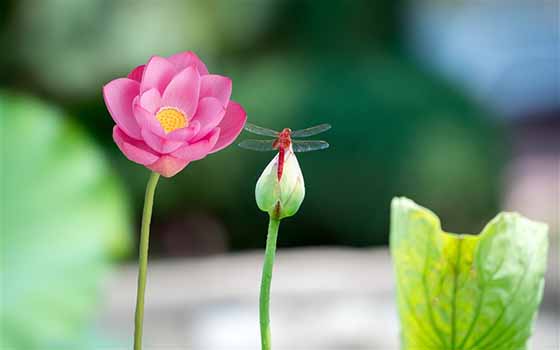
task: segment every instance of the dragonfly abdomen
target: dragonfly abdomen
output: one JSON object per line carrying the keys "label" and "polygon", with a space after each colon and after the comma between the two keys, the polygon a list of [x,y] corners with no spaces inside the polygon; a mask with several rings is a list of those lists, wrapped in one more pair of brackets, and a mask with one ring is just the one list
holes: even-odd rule
{"label": "dragonfly abdomen", "polygon": [[278,161],[277,176],[279,183],[281,180],[281,179],[283,172],[285,156],[285,148],[281,147],[279,148]]}

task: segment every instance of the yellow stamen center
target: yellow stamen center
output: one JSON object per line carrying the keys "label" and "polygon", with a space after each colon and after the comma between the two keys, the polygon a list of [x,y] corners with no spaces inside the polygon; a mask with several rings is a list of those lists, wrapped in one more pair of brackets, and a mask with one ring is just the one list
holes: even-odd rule
{"label": "yellow stamen center", "polygon": [[189,126],[188,125],[188,121],[186,117],[182,112],[177,109],[169,107],[161,108],[156,115],[156,118],[166,133],[169,133],[175,130]]}

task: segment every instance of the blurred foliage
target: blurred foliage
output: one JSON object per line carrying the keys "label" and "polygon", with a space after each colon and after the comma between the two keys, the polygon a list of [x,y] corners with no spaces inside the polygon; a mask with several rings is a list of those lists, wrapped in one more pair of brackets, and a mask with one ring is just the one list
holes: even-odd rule
{"label": "blurred foliage", "polygon": [[[309,191],[300,213],[320,227],[319,232],[331,232],[336,243],[365,245],[384,242],[386,235],[380,235],[387,226],[387,207],[391,197],[397,193],[412,195],[433,204],[453,225],[470,228],[486,218],[497,204],[498,186],[501,162],[496,129],[482,112],[444,84],[434,81],[397,57],[374,55],[354,57],[336,55],[297,59],[286,57],[254,65],[251,72],[243,74],[236,91],[249,94],[239,100],[255,101],[248,106],[250,121],[279,128],[286,125],[299,128],[327,121],[333,125],[332,131],[322,136],[331,143],[331,148],[323,152],[303,155],[299,157]],[[273,100],[277,95],[289,96],[277,109]],[[473,198],[458,211],[458,198]],[[251,89],[258,79],[267,83],[258,89]]]}
{"label": "blurred foliage", "polygon": [[220,47],[226,44],[236,46],[261,32],[261,28],[267,20],[272,4],[278,0],[243,0],[234,2],[226,0],[196,1],[136,1],[42,0],[22,0],[14,10],[14,20],[18,22],[7,35],[9,43],[13,46],[12,53],[17,55],[26,68],[50,93],[65,97],[80,98],[96,98],[101,84],[131,69],[130,62],[144,63],[151,55],[169,55],[186,46],[195,47],[197,52],[215,56]]}
{"label": "blurred foliage", "polygon": [[[302,155],[299,159],[307,187],[307,196],[296,218],[287,221],[279,245],[344,244],[357,246],[386,243],[388,238],[388,204],[395,194],[407,195],[426,203],[443,215],[451,227],[458,231],[478,231],[497,209],[502,169],[506,155],[502,131],[487,112],[468,100],[460,90],[427,73],[415,62],[407,58],[402,40],[404,3],[399,1],[289,0],[127,1],[11,0],[3,35],[10,54],[0,58],[8,62],[0,72],[11,86],[41,94],[61,105],[102,144],[130,190],[138,221],[148,172],[125,159],[111,140],[112,122],[101,99],[101,85],[146,61],[152,53],[164,55],[190,49],[200,54],[212,72],[232,76],[234,83],[233,98],[246,108],[251,122],[273,128],[291,127],[296,129],[327,121],[333,125],[332,131],[321,136],[331,143],[331,149]],[[226,227],[231,249],[246,249],[264,245],[266,216],[258,211],[254,198],[254,188],[257,178],[273,155],[252,153],[233,147],[190,165],[178,176],[161,182],[156,197],[152,245],[157,253],[169,223],[178,228],[193,213],[205,213]]]}
{"label": "blurred foliage", "polygon": [[465,350],[488,349],[499,350],[526,349],[543,292],[548,242],[546,225],[531,221],[515,213],[501,213],[488,223],[479,236],[450,234],[442,231],[438,217],[428,210],[404,198],[397,198],[392,201],[391,220],[391,250],[397,278],[399,312],[401,321],[402,349],[461,349]]}
{"label": "blurred foliage", "polygon": [[129,210],[122,188],[110,171],[102,154],[80,129],[63,117],[60,111],[33,99],[0,92],[0,123],[2,130],[1,166],[2,170],[1,236],[0,255],[2,259],[0,270],[2,281],[2,307],[0,315],[1,332],[0,347],[4,349],[46,350],[57,349],[84,348],[82,339],[88,335],[86,326],[90,326],[96,306],[99,283],[111,260],[130,251]]}

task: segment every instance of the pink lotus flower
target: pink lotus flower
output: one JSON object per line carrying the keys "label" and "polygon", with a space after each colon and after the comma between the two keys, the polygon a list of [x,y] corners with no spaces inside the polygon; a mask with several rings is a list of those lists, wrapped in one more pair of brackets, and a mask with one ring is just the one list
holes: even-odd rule
{"label": "pink lotus flower", "polygon": [[175,175],[193,161],[199,160],[230,145],[242,130],[246,120],[246,114],[241,105],[230,100],[232,85],[230,78],[209,73],[203,62],[193,52],[184,52],[166,58],[157,56],[152,57],[147,64],[137,67],[125,78],[115,79],[103,87],[104,100],[111,115],[116,124],[113,130],[114,141],[127,158],[152,170],[166,177]]}

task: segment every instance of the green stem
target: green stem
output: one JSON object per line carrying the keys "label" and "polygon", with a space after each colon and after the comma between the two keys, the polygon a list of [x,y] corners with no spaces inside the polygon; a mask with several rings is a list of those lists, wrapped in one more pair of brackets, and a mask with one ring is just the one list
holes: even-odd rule
{"label": "green stem", "polygon": [[276,246],[278,231],[280,220],[271,217],[269,223],[267,241],[262,276],[260,295],[260,318],[261,338],[262,350],[271,350],[271,345],[270,318],[269,311],[270,289]]}
{"label": "green stem", "polygon": [[141,229],[141,233],[139,249],[139,270],[138,277],[137,296],[135,316],[134,346],[134,350],[142,350],[143,319],[144,311],[144,304],[146,281],[148,257],[150,221],[151,221],[153,202],[155,190],[160,176],[158,173],[152,172],[148,181],[145,195]]}

